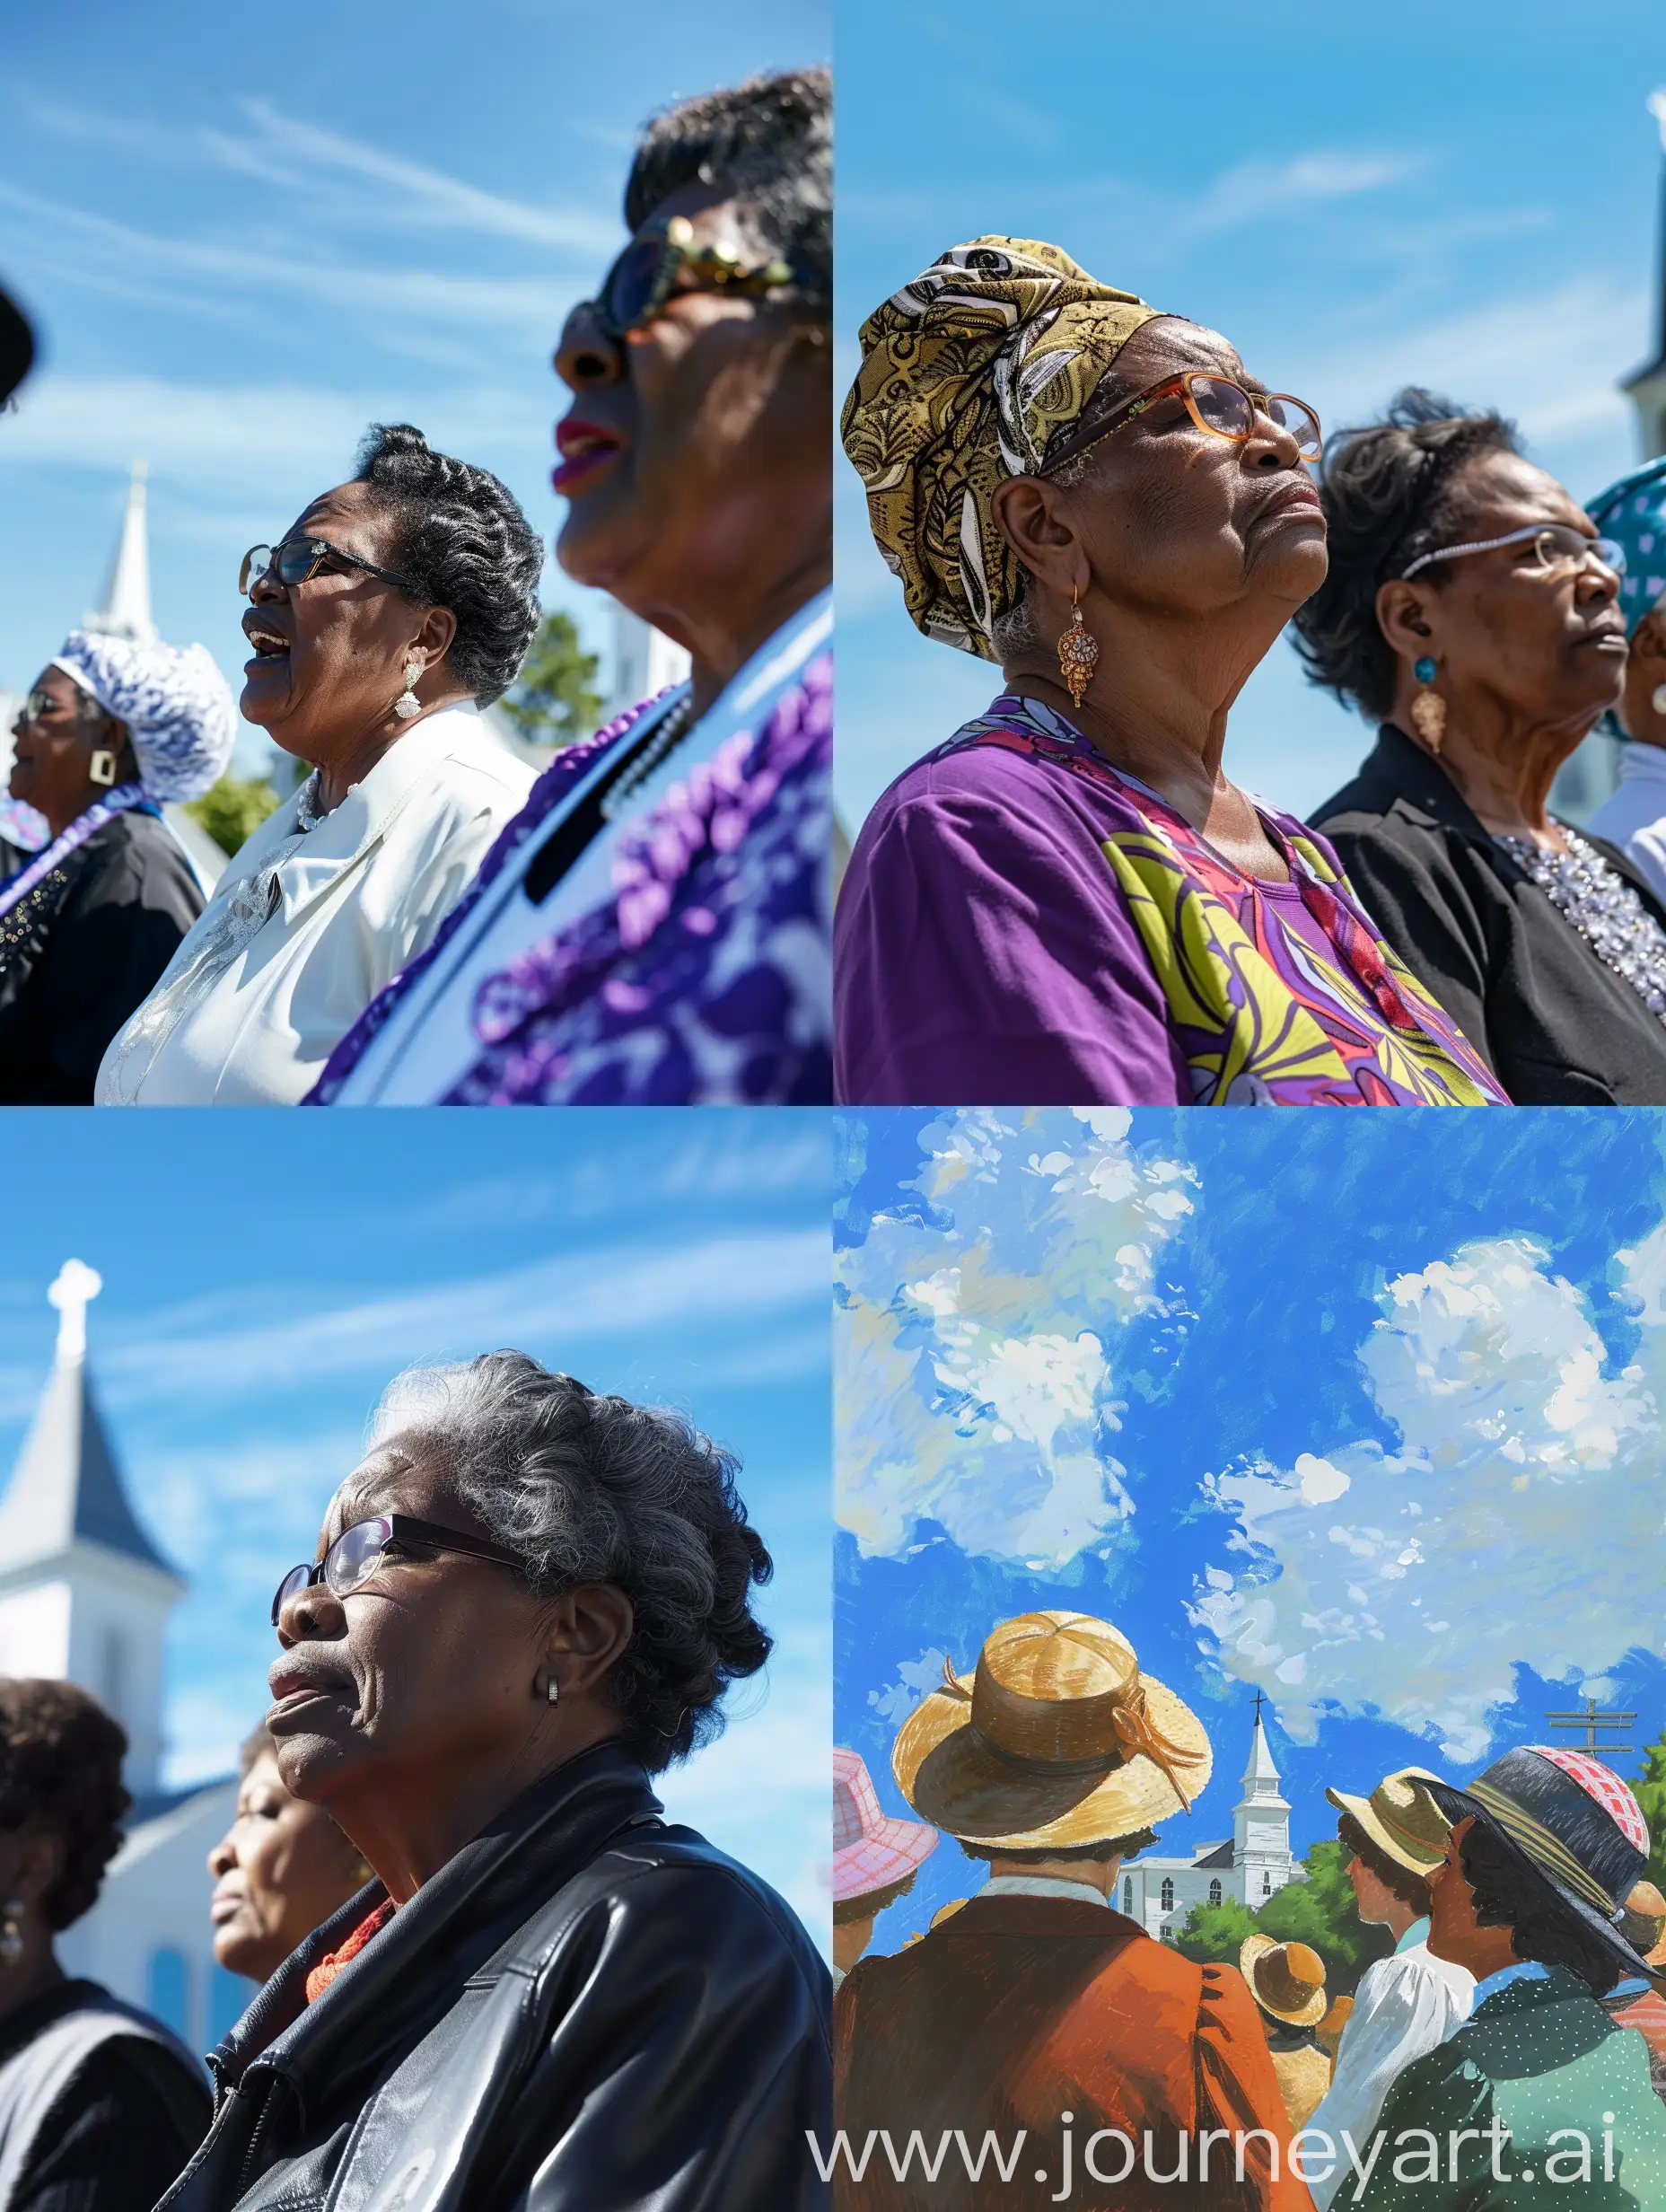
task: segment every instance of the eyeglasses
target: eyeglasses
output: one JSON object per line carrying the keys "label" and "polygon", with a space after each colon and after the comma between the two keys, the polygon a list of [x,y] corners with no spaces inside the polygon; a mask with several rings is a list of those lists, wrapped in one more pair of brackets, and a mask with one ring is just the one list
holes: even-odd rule
{"label": "eyeglasses", "polygon": [[418,597],[426,596],[414,580],[315,538],[296,538],[273,545],[257,544],[243,556],[239,576],[239,595],[250,595],[252,584],[274,573],[285,586],[292,588],[312,579],[326,561],[332,559],[359,569]]}
{"label": "eyeglasses", "polygon": [[1532,523],[1496,538],[1438,549],[1420,557],[1401,572],[1401,580],[1407,580],[1433,563],[1520,544],[1531,544],[1530,564],[1550,578],[1575,572],[1594,559],[1618,575],[1625,575],[1627,565],[1624,549],[1613,540],[1589,537],[1572,525]]}
{"label": "eyeglasses", "polygon": [[1079,426],[1048,457],[1043,473],[1050,473],[1065,461],[1133,422],[1167,397],[1180,395],[1194,426],[1207,434],[1234,443],[1244,443],[1253,435],[1258,417],[1292,434],[1303,461],[1317,461],[1322,448],[1322,433],[1317,414],[1305,403],[1283,392],[1254,395],[1234,381],[1208,373],[1190,371],[1173,375],[1112,409],[1109,416]]}
{"label": "eyeglasses", "polygon": [[754,296],[793,285],[797,278],[791,264],[779,259],[751,267],[715,246],[695,247],[692,225],[686,217],[674,216],[662,231],[642,234],[632,240],[613,263],[595,300],[584,303],[609,338],[618,339],[646,326],[661,314],[675,292],[684,289],[717,289]]}
{"label": "eyeglasses", "polygon": [[287,1601],[321,1582],[339,1600],[360,1587],[372,1576],[389,1550],[438,1550],[456,1553],[522,1570],[525,1564],[517,1555],[494,1544],[426,1521],[397,1514],[375,1516],[348,1527],[328,1549],[321,1563],[296,1565],[281,1580],[272,1602],[271,1620],[275,1627]]}

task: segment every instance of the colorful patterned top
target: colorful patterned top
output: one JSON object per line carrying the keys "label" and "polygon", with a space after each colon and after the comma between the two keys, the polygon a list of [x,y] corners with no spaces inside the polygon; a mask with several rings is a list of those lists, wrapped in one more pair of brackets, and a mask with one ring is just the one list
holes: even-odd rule
{"label": "colorful patterned top", "polygon": [[1485,1063],[1373,928],[1328,845],[1295,818],[1261,808],[1263,826],[1290,868],[1287,884],[1242,875],[1153,790],[1116,768],[1072,724],[1040,703],[1008,694],[891,786],[863,827],[840,900],[836,939],[836,1092],[845,1103],[1486,1104],[1508,1102]]}
{"label": "colorful patterned top", "polygon": [[687,687],[633,709],[590,740],[559,752],[429,949],[375,999],[333,1054],[306,1104],[826,1103],[830,1096],[829,794],[832,713],[831,605],[823,592],[783,625],[644,784],[633,807],[592,838],[545,896],[534,895],[539,856],[557,848],[622,744],[652,735],[653,722],[683,703]]}

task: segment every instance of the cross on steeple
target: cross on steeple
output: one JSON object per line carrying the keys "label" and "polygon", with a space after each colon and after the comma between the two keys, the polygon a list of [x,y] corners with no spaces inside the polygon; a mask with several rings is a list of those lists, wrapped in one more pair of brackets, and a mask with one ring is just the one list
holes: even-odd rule
{"label": "cross on steeple", "polygon": [[86,1348],[86,1307],[102,1290],[102,1279],[96,1271],[74,1257],[66,1261],[47,1293],[48,1301],[61,1314],[57,1346],[57,1358],[62,1365],[84,1359]]}

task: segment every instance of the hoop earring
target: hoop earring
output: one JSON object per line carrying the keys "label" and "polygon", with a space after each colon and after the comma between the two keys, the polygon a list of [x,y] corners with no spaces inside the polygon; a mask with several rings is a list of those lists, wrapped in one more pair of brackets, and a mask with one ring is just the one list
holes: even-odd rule
{"label": "hoop earring", "polygon": [[98,749],[92,754],[88,769],[89,779],[94,784],[102,787],[114,786],[117,773],[117,758],[114,752],[107,749]]}
{"label": "hoop earring", "polygon": [[1062,678],[1072,697],[1073,706],[1079,708],[1100,659],[1100,645],[1086,627],[1079,604],[1080,592],[1073,588],[1072,618],[1070,625],[1061,633],[1056,648]]}
{"label": "hoop earring", "polygon": [[393,712],[402,720],[409,720],[421,711],[421,703],[416,694],[415,685],[425,672],[425,663],[420,658],[413,657],[407,660],[404,665],[405,691],[393,702]]}
{"label": "hoop earring", "polygon": [[1432,754],[1439,756],[1447,725],[1447,704],[1432,688],[1438,672],[1435,661],[1425,654],[1414,663],[1414,676],[1424,688],[1411,702],[1410,715],[1416,733]]}
{"label": "hoop earring", "polygon": [[0,1921],[0,1970],[15,1965],[22,1957],[24,1950],[24,1942],[20,1925],[24,1908],[20,1901],[13,1900],[5,1906],[4,1919]]}

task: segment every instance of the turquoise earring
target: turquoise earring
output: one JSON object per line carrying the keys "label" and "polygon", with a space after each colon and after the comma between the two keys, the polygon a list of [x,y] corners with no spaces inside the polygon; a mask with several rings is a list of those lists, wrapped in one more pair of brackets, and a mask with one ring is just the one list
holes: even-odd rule
{"label": "turquoise earring", "polygon": [[1414,665],[1414,673],[1418,682],[1426,687],[1432,685],[1437,672],[1437,666],[1433,659],[1425,655],[1418,659]]}
{"label": "turquoise earring", "polygon": [[1414,663],[1414,674],[1417,682],[1424,687],[1411,702],[1410,715],[1416,733],[1432,754],[1439,755],[1445,733],[1447,712],[1445,701],[1432,688],[1437,674],[1437,663],[1425,654]]}

